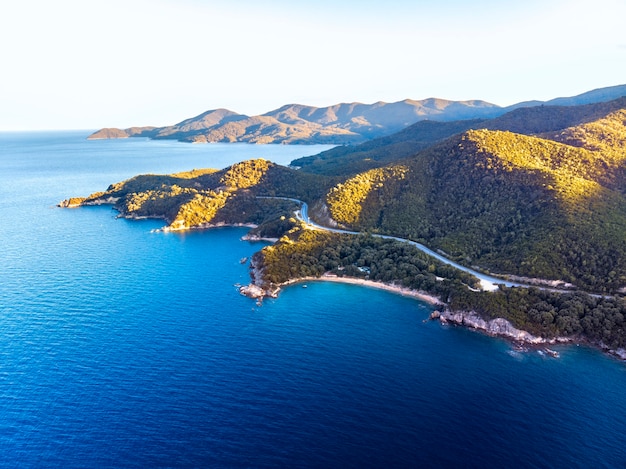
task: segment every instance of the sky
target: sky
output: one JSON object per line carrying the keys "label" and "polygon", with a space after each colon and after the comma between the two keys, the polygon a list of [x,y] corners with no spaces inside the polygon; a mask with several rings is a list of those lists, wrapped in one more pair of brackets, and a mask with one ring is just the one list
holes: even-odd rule
{"label": "sky", "polygon": [[322,107],[344,102],[375,103],[434,97],[452,100],[480,99],[503,106],[527,100],[542,100],[575,95],[600,87],[626,84],[626,1],[622,0],[346,0],[54,0],[4,0],[0,7],[0,130],[87,129],[173,124],[211,109],[224,108],[253,116],[293,103]]}

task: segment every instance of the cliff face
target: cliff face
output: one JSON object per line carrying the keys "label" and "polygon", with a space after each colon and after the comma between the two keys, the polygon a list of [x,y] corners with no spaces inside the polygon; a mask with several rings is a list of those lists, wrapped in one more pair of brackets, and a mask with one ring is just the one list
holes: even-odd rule
{"label": "cliff face", "polygon": [[487,321],[483,319],[475,312],[466,312],[460,311],[454,312],[446,310],[433,316],[433,319],[439,319],[442,324],[448,324],[448,323],[460,325],[482,331],[490,335],[503,337],[511,339],[515,341],[531,344],[551,344],[559,342],[570,342],[569,338],[555,338],[547,339],[535,336],[525,331],[517,329],[508,321],[502,318],[498,318]]}

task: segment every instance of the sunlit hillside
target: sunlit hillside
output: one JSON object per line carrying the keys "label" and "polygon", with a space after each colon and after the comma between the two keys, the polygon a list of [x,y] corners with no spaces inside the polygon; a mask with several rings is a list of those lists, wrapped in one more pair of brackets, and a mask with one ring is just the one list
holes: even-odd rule
{"label": "sunlit hillside", "polygon": [[[560,138],[577,135],[579,144],[575,146],[546,139],[502,131],[478,130],[466,132],[402,161],[411,169],[400,176],[391,177],[369,192],[360,204],[359,218],[355,219],[338,215],[339,221],[354,229],[373,229],[422,241],[469,265],[475,264],[498,272],[567,280],[593,290],[614,290],[626,286],[626,205],[624,175],[626,154],[623,150],[624,122],[620,111],[559,133]],[[336,186],[325,198],[331,213],[341,214],[346,204],[341,200],[351,197],[352,183]],[[348,180],[356,181],[366,177],[368,172]],[[584,136],[586,149],[579,142]]]}

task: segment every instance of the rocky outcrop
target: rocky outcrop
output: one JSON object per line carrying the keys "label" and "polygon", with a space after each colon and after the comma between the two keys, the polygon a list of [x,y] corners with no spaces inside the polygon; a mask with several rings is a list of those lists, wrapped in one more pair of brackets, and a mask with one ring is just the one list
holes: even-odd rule
{"label": "rocky outcrop", "polygon": [[99,192],[87,197],[72,197],[63,200],[57,204],[58,207],[65,208],[74,208],[82,206],[91,205],[114,205],[119,199],[119,197],[100,197],[105,193]]}
{"label": "rocky outcrop", "polygon": [[239,289],[239,293],[249,298],[256,299],[263,299],[266,295],[266,291],[262,288],[254,284],[248,284],[250,285],[241,286]]}
{"label": "rocky outcrop", "polygon": [[606,353],[615,357],[621,360],[626,361],[626,349],[624,348],[613,349],[611,348],[603,342],[599,342],[598,344],[595,344]]}
{"label": "rocky outcrop", "polygon": [[120,198],[118,197],[103,197],[91,198],[94,196],[90,196],[90,198],[85,199],[82,205],[114,205],[117,203]]}
{"label": "rocky outcrop", "polygon": [[431,314],[431,319],[439,319],[442,324],[453,324],[460,325],[485,332],[490,335],[508,338],[512,340],[529,344],[549,344],[570,342],[571,339],[563,337],[556,337],[548,339],[535,336],[525,331],[517,329],[508,321],[502,318],[498,318],[487,321],[482,318],[475,312],[456,311],[456,312],[446,310],[442,312],[438,311]]}
{"label": "rocky outcrop", "polygon": [[72,198],[65,199],[57,204],[58,207],[65,208],[72,208],[79,207],[84,203],[85,199],[84,197],[70,197]]}
{"label": "rocky outcrop", "polygon": [[279,287],[274,287],[270,285],[267,285],[263,279],[263,271],[258,263],[257,254],[253,255],[250,261],[250,275],[252,279],[251,283],[249,285],[241,286],[239,289],[240,294],[254,299],[261,300],[265,297],[276,298],[280,289]]}
{"label": "rocky outcrop", "polygon": [[255,242],[264,241],[274,243],[278,241],[278,238],[265,237],[254,234],[247,234],[241,237],[242,242],[243,241],[248,241]]}
{"label": "rocky outcrop", "polygon": [[615,350],[611,350],[611,353],[622,360],[626,360],[626,349],[622,348]]}

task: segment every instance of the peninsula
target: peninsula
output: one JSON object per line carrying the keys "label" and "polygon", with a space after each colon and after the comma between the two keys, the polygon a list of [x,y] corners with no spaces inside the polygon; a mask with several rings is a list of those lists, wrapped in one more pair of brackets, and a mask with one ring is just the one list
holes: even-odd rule
{"label": "peninsula", "polygon": [[[281,285],[303,278],[348,277],[392,285],[432,296],[443,303],[440,317],[496,333],[524,331],[543,341],[566,340],[586,342],[623,356],[626,345],[626,304],[623,297],[626,285],[626,96],[612,101],[571,106],[522,107],[492,119],[431,123],[418,122],[397,133],[353,147],[341,148],[292,163],[300,169],[258,160],[242,162],[222,170],[206,170],[168,175],[143,175],[110,186],[106,191],[66,202],[67,206],[112,203],[124,218],[157,217],[164,219],[170,231],[237,223],[257,225],[250,235],[279,240],[252,256],[253,282],[263,294],[274,294]],[[496,280],[488,290],[476,275],[488,274]]]}

